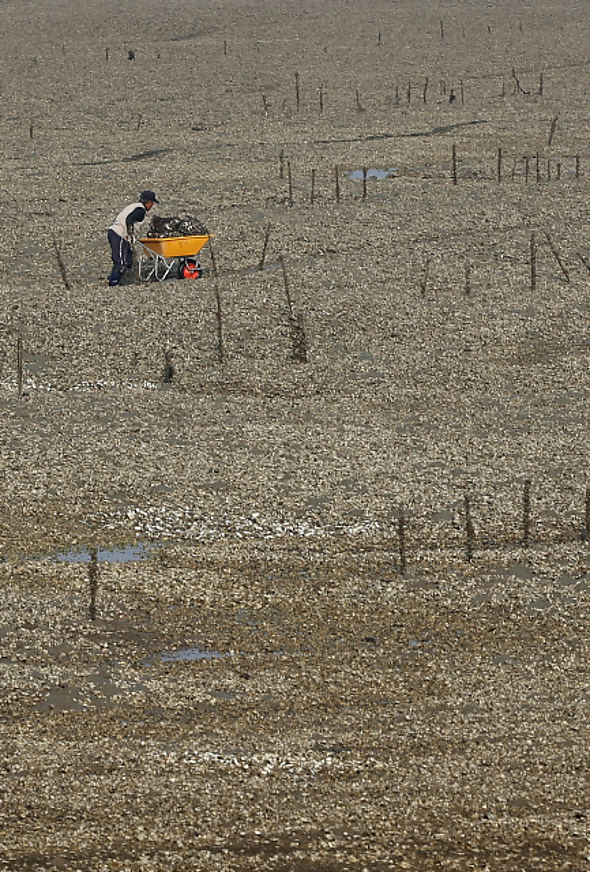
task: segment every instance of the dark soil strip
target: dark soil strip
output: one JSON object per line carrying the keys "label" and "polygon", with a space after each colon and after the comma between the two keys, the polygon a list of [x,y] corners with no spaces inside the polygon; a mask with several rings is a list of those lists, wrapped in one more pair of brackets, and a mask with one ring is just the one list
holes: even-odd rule
{"label": "dark soil strip", "polygon": [[415,138],[432,136],[447,133],[459,128],[475,125],[489,123],[485,120],[474,120],[472,121],[464,122],[451,125],[440,126],[436,127],[429,131],[424,131],[404,134],[394,133],[396,134],[384,133],[374,134],[347,139],[338,139],[316,140],[315,144],[347,143],[402,138]]}
{"label": "dark soil strip", "polygon": [[135,162],[143,160],[146,160],[166,154],[167,154],[175,149],[170,148],[161,148],[147,151],[120,158],[115,158],[108,160],[82,162],[75,165],[78,166],[98,166],[124,162]]}

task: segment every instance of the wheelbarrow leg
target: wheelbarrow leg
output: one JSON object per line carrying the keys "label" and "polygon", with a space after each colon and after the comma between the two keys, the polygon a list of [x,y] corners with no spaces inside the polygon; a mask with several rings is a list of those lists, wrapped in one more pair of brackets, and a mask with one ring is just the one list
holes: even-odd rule
{"label": "wheelbarrow leg", "polygon": [[[145,258],[140,255],[138,259],[138,277],[140,281],[147,281],[156,275],[157,262],[154,261],[154,258],[150,257]],[[145,263],[145,269],[143,268]]]}
{"label": "wheelbarrow leg", "polygon": [[168,259],[161,255],[157,255],[156,259],[155,276],[158,281],[162,281],[169,276],[176,263],[176,258]]}

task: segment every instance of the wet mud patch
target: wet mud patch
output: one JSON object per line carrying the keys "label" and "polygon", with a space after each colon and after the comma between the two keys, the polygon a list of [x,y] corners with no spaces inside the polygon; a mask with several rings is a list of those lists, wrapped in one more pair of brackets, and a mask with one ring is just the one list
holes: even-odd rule
{"label": "wet mud patch", "polygon": [[124,690],[113,685],[107,678],[99,682],[93,682],[97,692],[90,690],[84,690],[80,687],[73,686],[61,687],[57,686],[52,688],[46,698],[34,706],[34,710],[59,712],[72,711],[87,711],[93,709],[118,708],[127,706],[127,701],[123,698],[127,695]]}

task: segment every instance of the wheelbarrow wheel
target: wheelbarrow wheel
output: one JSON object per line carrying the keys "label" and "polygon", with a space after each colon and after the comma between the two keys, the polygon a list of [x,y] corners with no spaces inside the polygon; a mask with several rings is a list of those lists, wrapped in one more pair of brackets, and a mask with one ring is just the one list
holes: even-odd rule
{"label": "wheelbarrow wheel", "polygon": [[187,257],[181,262],[180,271],[180,276],[185,279],[194,279],[202,277],[202,269],[199,261],[194,257]]}

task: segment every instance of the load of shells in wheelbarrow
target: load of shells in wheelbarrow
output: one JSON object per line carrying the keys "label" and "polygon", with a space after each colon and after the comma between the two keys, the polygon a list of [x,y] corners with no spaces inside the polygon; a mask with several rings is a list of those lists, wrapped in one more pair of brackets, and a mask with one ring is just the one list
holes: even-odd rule
{"label": "load of shells in wheelbarrow", "polygon": [[162,280],[170,276],[182,278],[200,278],[204,271],[197,256],[206,243],[212,238],[204,224],[192,216],[180,216],[166,217],[154,216],[151,221],[145,238],[135,240],[138,247],[138,275],[140,280],[146,281],[150,279]]}

